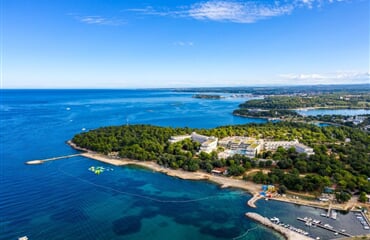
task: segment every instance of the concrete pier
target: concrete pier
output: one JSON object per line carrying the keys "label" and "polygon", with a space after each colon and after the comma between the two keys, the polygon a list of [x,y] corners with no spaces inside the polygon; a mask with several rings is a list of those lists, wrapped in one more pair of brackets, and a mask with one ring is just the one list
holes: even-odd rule
{"label": "concrete pier", "polygon": [[73,158],[71,157],[81,156],[81,154],[71,154],[73,155],[68,155],[55,157],[39,160],[33,160],[25,162],[25,164],[30,165],[36,165],[41,164],[48,161],[61,160],[59,159]]}
{"label": "concrete pier", "polygon": [[291,240],[312,240],[312,238],[303,235],[283,227],[273,223],[267,218],[264,217],[256,213],[249,212],[245,214],[247,215],[246,216],[270,228],[282,234],[286,239]]}

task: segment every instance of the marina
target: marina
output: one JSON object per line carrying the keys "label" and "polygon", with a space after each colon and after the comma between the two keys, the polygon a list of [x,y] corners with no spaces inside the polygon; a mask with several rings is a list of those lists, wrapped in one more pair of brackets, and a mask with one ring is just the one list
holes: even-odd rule
{"label": "marina", "polygon": [[294,227],[287,224],[283,225],[279,220],[277,217],[271,218],[271,220],[256,213],[249,212],[245,214],[247,217],[252,219],[276,231],[280,233],[286,238],[289,240],[296,240],[298,239],[303,240],[307,240],[312,239],[311,237],[307,236],[309,234],[303,230]]}
{"label": "marina", "polygon": [[326,230],[329,231],[333,232],[337,235],[338,234],[342,235],[346,237],[351,237],[353,236],[345,232],[345,230],[340,230],[334,229],[331,225],[327,224],[323,224],[321,221],[310,218],[304,217],[306,218],[302,218],[298,217],[297,220],[304,222],[308,226],[316,226]]}

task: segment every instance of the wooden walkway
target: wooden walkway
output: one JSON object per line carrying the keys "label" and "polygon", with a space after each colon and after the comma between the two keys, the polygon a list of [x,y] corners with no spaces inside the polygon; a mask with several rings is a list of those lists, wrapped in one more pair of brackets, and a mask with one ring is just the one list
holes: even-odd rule
{"label": "wooden walkway", "polygon": [[70,158],[78,156],[80,156],[83,154],[71,154],[73,155],[69,155],[54,157],[45,159],[37,160],[33,160],[25,162],[25,164],[32,165],[42,164],[43,163],[49,161],[59,160],[63,159]]}

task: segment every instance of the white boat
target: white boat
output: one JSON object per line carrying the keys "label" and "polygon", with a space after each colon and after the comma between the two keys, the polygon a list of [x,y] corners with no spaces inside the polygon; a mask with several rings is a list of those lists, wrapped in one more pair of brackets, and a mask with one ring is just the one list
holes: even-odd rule
{"label": "white boat", "polygon": [[279,223],[280,221],[280,219],[276,217],[272,217],[274,218],[270,218],[271,222],[275,223]]}
{"label": "white boat", "polygon": [[26,236],[22,236],[24,237],[19,237],[18,240],[28,240],[28,237]]}
{"label": "white boat", "polygon": [[331,211],[331,216],[330,217],[335,220],[336,220],[337,216],[337,212],[334,210]]}
{"label": "white boat", "polygon": [[333,227],[332,226],[328,224],[324,224],[324,228],[325,227],[332,229]]}
{"label": "white boat", "polygon": [[320,224],[322,222],[319,220],[313,219],[313,223],[316,224]]}

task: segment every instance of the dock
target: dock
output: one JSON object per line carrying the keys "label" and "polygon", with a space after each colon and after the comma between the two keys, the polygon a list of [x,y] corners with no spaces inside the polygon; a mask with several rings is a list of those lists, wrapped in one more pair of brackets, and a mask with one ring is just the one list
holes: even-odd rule
{"label": "dock", "polygon": [[37,160],[33,160],[25,162],[25,164],[30,165],[34,165],[43,164],[45,162],[51,161],[64,159],[68,158],[77,157],[75,156],[80,156],[83,154],[71,154],[73,155],[69,155],[54,157],[45,159]]}
{"label": "dock", "polygon": [[264,217],[256,213],[252,212],[249,212],[245,214],[246,216],[247,217],[268,227],[283,235],[286,239],[291,240],[312,240],[312,238],[311,237],[300,234],[289,229],[273,223],[267,218]]}
{"label": "dock", "polygon": [[[331,227],[326,226],[320,223],[315,223],[311,222],[312,225],[316,226],[321,228],[332,232],[337,233],[346,237],[353,237],[352,235],[345,232],[343,232],[339,230],[337,230]],[[310,221],[303,218],[298,217],[297,220],[307,223],[310,222]]]}

